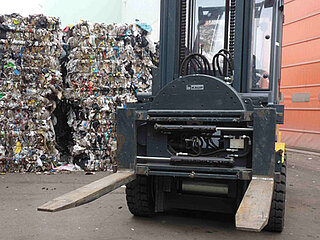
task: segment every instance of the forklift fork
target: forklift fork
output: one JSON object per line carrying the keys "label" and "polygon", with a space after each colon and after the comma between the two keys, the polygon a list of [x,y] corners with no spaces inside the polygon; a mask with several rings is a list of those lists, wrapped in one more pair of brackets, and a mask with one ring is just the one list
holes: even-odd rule
{"label": "forklift fork", "polygon": [[274,186],[274,179],[272,178],[260,176],[253,176],[248,188],[244,196],[236,214],[236,228],[239,230],[252,231],[259,232],[266,226],[268,222],[272,199]]}
{"label": "forklift fork", "polygon": [[136,178],[135,174],[131,171],[126,171],[122,172],[118,172],[103,178],[84,186],[73,191],[65,194],[37,208],[38,211],[53,212],[64,210],[78,206],[92,201],[130,182]]}

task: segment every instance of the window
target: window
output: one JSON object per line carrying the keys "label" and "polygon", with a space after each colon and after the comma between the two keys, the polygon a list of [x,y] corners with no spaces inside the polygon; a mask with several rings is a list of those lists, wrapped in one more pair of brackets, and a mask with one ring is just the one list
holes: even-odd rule
{"label": "window", "polygon": [[255,0],[254,17],[253,40],[253,53],[252,66],[253,70],[252,79],[252,89],[263,89],[268,90],[270,85],[269,81],[270,77],[270,65],[271,55],[272,27],[273,9],[270,0]]}
{"label": "window", "polygon": [[189,50],[194,53],[198,53],[202,54],[211,62],[214,55],[224,48],[225,44],[224,42],[225,26],[225,0],[218,0],[214,1],[210,0],[197,0],[195,3],[194,13],[190,13],[194,15],[194,20],[191,27],[189,25],[189,40],[188,42]]}

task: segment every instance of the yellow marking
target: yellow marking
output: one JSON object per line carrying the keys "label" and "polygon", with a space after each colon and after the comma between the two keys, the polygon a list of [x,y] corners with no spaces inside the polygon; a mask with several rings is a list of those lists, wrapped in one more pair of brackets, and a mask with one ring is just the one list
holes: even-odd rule
{"label": "yellow marking", "polygon": [[275,151],[278,152],[280,150],[282,150],[282,163],[284,163],[285,149],[285,143],[277,142],[275,144]]}
{"label": "yellow marking", "polygon": [[17,154],[21,152],[21,147],[22,147],[20,142],[18,141],[17,140],[16,147],[14,153]]}
{"label": "yellow marking", "polygon": [[279,125],[276,125],[276,132],[277,138],[277,142],[281,142],[281,137],[282,139],[281,135],[281,131],[279,129]]}
{"label": "yellow marking", "polygon": [[280,150],[282,150],[282,163],[284,163],[285,149],[285,143],[282,143],[281,140],[282,140],[281,131],[279,129],[279,125],[276,125],[276,129],[277,141],[275,144],[275,151],[278,152]]}

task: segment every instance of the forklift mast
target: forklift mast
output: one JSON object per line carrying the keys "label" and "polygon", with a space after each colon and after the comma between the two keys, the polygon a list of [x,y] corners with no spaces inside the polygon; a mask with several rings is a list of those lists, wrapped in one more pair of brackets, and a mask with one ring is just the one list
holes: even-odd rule
{"label": "forklift mast", "polygon": [[[282,31],[283,17],[283,0],[269,0],[265,1],[261,0],[217,0],[219,1],[211,0],[193,0],[171,1],[162,0],[161,5],[160,48],[160,77],[155,79],[153,83],[154,87],[153,96],[168,83],[180,77],[181,63],[188,53],[198,53],[203,54],[203,50],[202,46],[208,44],[220,41],[220,49],[211,46],[211,50],[217,51],[224,49],[230,51],[233,64],[233,80],[231,86],[239,93],[247,93],[253,95],[268,96],[268,103],[278,104],[281,58]],[[269,83],[264,86],[255,84],[262,78]],[[209,56],[205,54],[211,64],[214,52],[211,51]],[[206,30],[211,31],[210,36]]]}

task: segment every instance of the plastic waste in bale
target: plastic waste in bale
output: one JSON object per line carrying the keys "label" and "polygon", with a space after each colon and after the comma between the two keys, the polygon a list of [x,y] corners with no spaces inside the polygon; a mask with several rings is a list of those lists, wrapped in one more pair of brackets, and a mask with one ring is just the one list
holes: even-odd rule
{"label": "plastic waste in bale", "polygon": [[68,124],[71,129],[73,145],[71,153],[75,163],[87,170],[108,170],[115,162],[116,142],[115,128],[115,116],[116,108],[126,106],[128,102],[135,102],[137,92],[151,92],[152,77],[151,72],[154,65],[155,48],[153,43],[148,38],[148,30],[152,30],[147,25],[138,23],[129,25],[125,24],[113,24],[107,25],[83,21],[77,24],[65,28],[63,38],[66,45],[66,69],[65,82],[66,86],[64,98],[71,103],[72,110],[68,112]]}
{"label": "plastic waste in bale", "polygon": [[59,160],[59,153],[55,147],[55,132],[53,126],[51,115],[56,107],[56,102],[62,95],[62,82],[60,70],[60,64],[58,60],[62,50],[61,45],[60,35],[59,19],[40,15],[32,15],[24,18],[20,14],[0,15],[0,87],[1,91],[0,98],[0,121],[1,141],[0,145],[1,153],[1,171],[39,171],[50,170]]}

